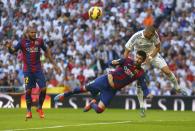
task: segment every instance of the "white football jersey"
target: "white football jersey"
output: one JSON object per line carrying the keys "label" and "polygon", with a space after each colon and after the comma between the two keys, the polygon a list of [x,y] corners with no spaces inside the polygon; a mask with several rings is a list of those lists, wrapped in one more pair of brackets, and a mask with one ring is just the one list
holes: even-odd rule
{"label": "white football jersey", "polygon": [[155,34],[150,40],[144,37],[143,31],[145,30],[141,30],[141,31],[136,32],[128,41],[125,46],[128,50],[135,49],[136,51],[141,50],[145,51],[147,54],[151,52],[155,48],[155,44],[156,45],[161,42],[160,41],[158,34],[157,35],[157,31]]}

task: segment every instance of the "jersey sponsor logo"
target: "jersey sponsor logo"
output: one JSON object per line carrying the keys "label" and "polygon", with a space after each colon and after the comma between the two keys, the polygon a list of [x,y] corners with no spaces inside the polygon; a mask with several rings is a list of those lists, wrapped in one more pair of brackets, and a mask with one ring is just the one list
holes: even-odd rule
{"label": "jersey sponsor logo", "polygon": [[137,48],[149,48],[153,45],[147,44],[141,44],[143,43],[139,44],[138,43]]}
{"label": "jersey sponsor logo", "polygon": [[38,52],[39,52],[39,51],[38,47],[28,47],[27,46],[26,51],[31,53]]}
{"label": "jersey sponsor logo", "polygon": [[136,69],[132,71],[126,66],[123,67],[125,68],[123,68],[125,73],[131,77],[131,78],[137,75],[139,71],[139,70]]}
{"label": "jersey sponsor logo", "polygon": [[134,75],[130,69],[126,66],[123,67],[125,68],[123,68],[125,73],[131,77],[135,76]]}

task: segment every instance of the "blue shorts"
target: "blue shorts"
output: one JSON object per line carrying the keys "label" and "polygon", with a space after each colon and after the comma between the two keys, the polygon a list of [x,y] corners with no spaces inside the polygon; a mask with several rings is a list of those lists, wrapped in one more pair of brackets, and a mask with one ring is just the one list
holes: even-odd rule
{"label": "blue shorts", "polygon": [[112,99],[115,95],[117,91],[118,90],[114,89],[109,85],[107,75],[103,75],[99,77],[93,81],[89,82],[86,86],[86,89],[91,92],[91,93],[93,96],[98,94],[99,92],[100,94],[100,100],[105,104],[103,105],[108,106],[110,103]]}
{"label": "blue shorts", "polygon": [[24,78],[25,88],[28,89],[35,88],[36,86],[36,82],[38,84],[39,88],[43,88],[47,86],[46,85],[45,77],[42,71],[38,71],[36,72],[24,72]]}

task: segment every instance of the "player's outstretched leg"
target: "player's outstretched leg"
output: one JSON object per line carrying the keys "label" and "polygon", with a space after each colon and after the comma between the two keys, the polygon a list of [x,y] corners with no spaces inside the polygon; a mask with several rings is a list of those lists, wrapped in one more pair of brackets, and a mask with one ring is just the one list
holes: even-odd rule
{"label": "player's outstretched leg", "polygon": [[86,89],[83,87],[77,87],[73,89],[73,90],[65,92],[65,93],[60,94],[56,96],[55,96],[54,100],[55,102],[59,101],[63,101],[64,99],[64,97],[68,97],[72,95],[81,93],[86,92]]}
{"label": "player's outstretched leg", "polygon": [[40,93],[39,96],[38,109],[36,110],[39,114],[40,118],[44,118],[45,116],[43,111],[42,108],[43,103],[45,99],[46,93],[46,88],[42,88]]}
{"label": "player's outstretched leg", "polygon": [[27,89],[25,94],[27,109],[26,118],[32,118],[31,105],[32,101],[31,94],[32,89]]}
{"label": "player's outstretched leg", "polygon": [[174,88],[177,92],[183,94],[181,95],[187,96],[187,94],[186,90],[182,87],[180,87],[177,80],[175,76],[170,70],[168,67],[169,66],[166,66],[162,68],[162,70],[166,75],[171,82],[173,83],[174,87]]}
{"label": "player's outstretched leg", "polygon": [[183,94],[181,95],[185,95],[186,97],[187,94],[184,89],[180,87],[176,78],[174,74],[171,72],[168,76],[169,80],[174,84],[174,90],[175,88],[177,92]]}
{"label": "player's outstretched leg", "polygon": [[137,95],[140,106],[140,115],[141,117],[145,117],[145,112],[144,103],[143,92],[140,86],[139,88],[138,86],[137,91]]}

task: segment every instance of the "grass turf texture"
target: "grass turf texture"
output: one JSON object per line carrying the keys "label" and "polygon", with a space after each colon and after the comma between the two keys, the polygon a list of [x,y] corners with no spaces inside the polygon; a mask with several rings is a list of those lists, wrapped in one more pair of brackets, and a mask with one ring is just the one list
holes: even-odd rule
{"label": "grass turf texture", "polygon": [[33,118],[25,122],[25,109],[0,109],[0,131],[11,130],[21,131],[30,130],[35,131],[41,130],[50,131],[52,130],[57,131],[61,130],[72,131],[195,131],[195,112],[188,111],[184,112],[176,111],[178,112],[171,111],[149,110],[146,111],[146,118],[139,118],[139,111],[137,110],[131,111],[133,110],[111,109],[107,109],[103,114],[97,114],[92,110],[84,114],[81,109],[76,110],[72,109],[44,109],[46,119],[40,119],[34,108],[32,112],[33,114]]}

